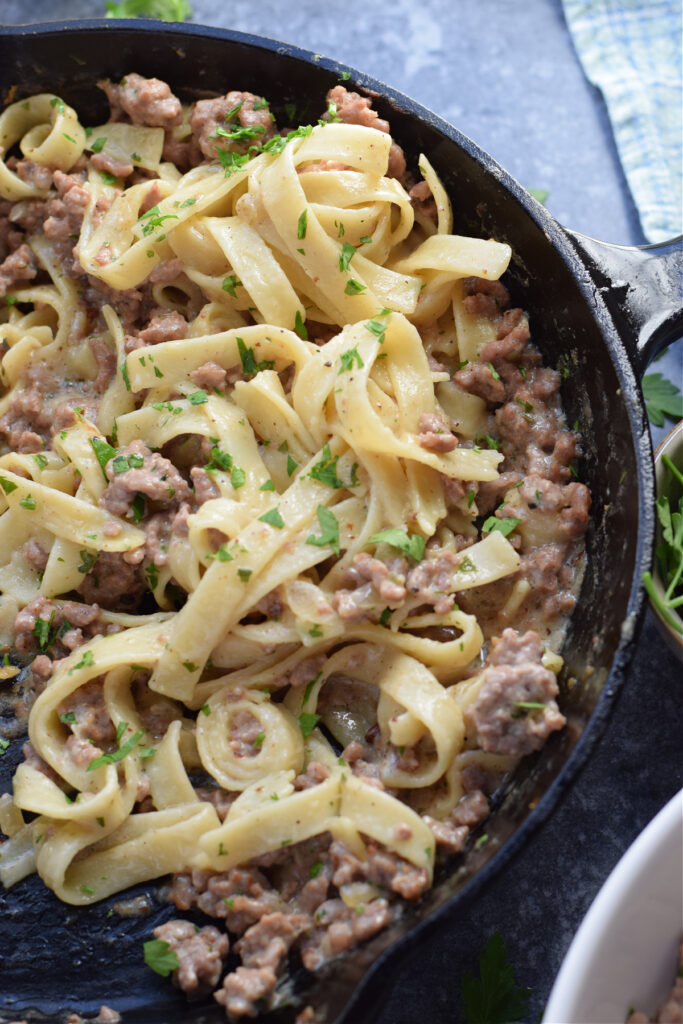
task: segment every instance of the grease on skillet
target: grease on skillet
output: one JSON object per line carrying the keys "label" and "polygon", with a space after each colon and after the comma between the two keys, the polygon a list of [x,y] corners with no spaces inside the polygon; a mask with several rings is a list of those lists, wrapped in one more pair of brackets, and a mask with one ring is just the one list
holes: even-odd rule
{"label": "grease on skillet", "polygon": [[[572,479],[580,451],[577,434],[566,427],[558,398],[560,371],[543,367],[522,309],[510,309],[506,289],[501,283],[468,278],[462,304],[467,313],[493,324],[493,336],[476,359],[463,365],[452,345],[445,348],[438,323],[422,334],[434,374],[443,373],[485,406],[481,445],[503,452],[500,479],[480,485],[443,481],[447,505],[460,512],[475,502],[481,518],[493,514],[522,558],[515,576],[453,595],[462,609],[477,615],[488,641],[482,657],[483,684],[467,715],[468,731],[489,757],[461,768],[462,797],[444,822],[426,816],[435,841],[445,854],[460,852],[472,827],[488,814],[488,797],[505,769],[540,745],[564,721],[555,703],[556,686],[544,645],[556,650],[576,598],[583,568],[583,539],[590,503],[586,487]],[[154,934],[178,959],[173,980],[190,994],[217,986],[228,950],[226,927],[243,964],[227,974],[216,995],[230,1017],[252,1015],[270,1004],[291,947],[311,970],[384,927],[405,901],[418,899],[428,883],[425,871],[373,843],[365,860],[325,834],[225,872],[191,871],[176,876],[169,896],[179,909],[197,908],[218,922],[198,930],[182,921],[162,925]],[[37,456],[50,449],[54,431],[73,422],[74,408],[95,408],[117,370],[110,349],[97,338],[103,302],[117,306],[132,349],[184,336],[190,311],[154,308],[151,285],[173,286],[183,270],[173,258],[139,296],[117,296],[90,277],[81,298],[96,373],[56,390],[38,361],[30,364],[0,423],[7,449]],[[138,611],[149,600],[139,564],[99,556],[98,576],[89,566],[74,600],[35,599],[13,617],[11,643],[30,667],[16,691],[20,715],[49,679],[55,663],[92,637],[112,630],[99,610]],[[129,74],[124,85],[105,84],[114,119],[166,129],[166,157],[184,171],[216,156],[216,129],[231,121],[254,136],[272,137],[274,126],[266,102],[245,92],[195,104],[186,134],[175,132],[181,107],[165,85]],[[11,294],[27,280],[40,282],[43,268],[25,239],[39,233],[49,239],[77,280],[82,274],[72,251],[88,196],[81,165],[62,171],[16,158],[12,165],[22,180],[50,190],[45,200],[2,204],[2,228],[6,254],[0,270],[0,285]],[[336,594],[336,613],[352,622],[372,617],[374,608],[401,604],[412,590],[437,611],[450,566],[422,558],[413,569],[404,557],[390,562],[360,554]],[[71,743],[74,758],[112,749],[116,736],[104,707],[100,682],[84,687],[61,714],[78,722],[79,734]],[[355,775],[382,789],[382,771],[393,761],[409,772],[417,764],[415,751],[394,749],[374,723],[359,738],[351,739],[340,753]],[[339,676],[326,687],[320,710],[338,724],[349,715],[356,730],[368,695],[357,681]],[[427,183],[416,183],[394,143],[388,171],[410,191],[418,221],[427,231],[437,212]],[[389,130],[364,99],[338,85],[328,96],[328,116]],[[163,735],[170,711],[147,691],[145,673],[135,680],[136,696],[149,734]],[[457,411],[450,423],[436,417],[420,422],[421,444],[438,453],[457,443]],[[96,171],[132,182],[145,179],[133,164],[95,151],[89,161]],[[259,749],[257,721],[246,714],[235,723],[229,739],[246,758]],[[206,778],[194,779],[199,798],[212,802],[223,819],[233,798]],[[21,549],[25,564],[39,574],[45,568],[48,552],[33,538]],[[214,496],[206,470],[194,465],[194,508]],[[203,389],[229,383],[220,366],[206,364],[194,382]],[[299,792],[326,779],[326,767],[313,762],[294,782]],[[316,678],[320,664],[313,659],[289,685],[306,686]],[[278,619],[280,598],[276,593],[257,611],[268,621]],[[188,483],[165,451],[180,492]],[[28,744],[27,761],[50,773]],[[149,209],[159,197],[150,174]],[[126,454],[149,460],[149,452],[130,448]],[[426,635],[442,640],[438,627],[425,627]],[[141,791],[137,809],[149,810]],[[320,324],[316,341],[328,340]],[[180,509],[166,509],[167,521]],[[462,535],[461,551],[472,541]]]}

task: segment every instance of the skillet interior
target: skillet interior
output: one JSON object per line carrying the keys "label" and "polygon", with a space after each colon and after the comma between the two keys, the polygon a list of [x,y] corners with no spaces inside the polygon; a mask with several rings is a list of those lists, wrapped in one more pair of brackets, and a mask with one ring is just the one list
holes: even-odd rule
{"label": "skillet interior", "polygon": [[[490,840],[477,851],[473,846],[437,875],[435,887],[402,920],[339,962],[317,981],[300,971],[295,987],[311,1003],[356,1024],[371,1019],[388,974],[377,969],[350,1005],[349,998],[372,963],[399,938],[432,914],[428,927],[438,927],[438,909],[454,915],[510,857],[566,790],[600,733],[623,674],[642,605],[636,581],[649,558],[652,536],[652,478],[648,432],[633,371],[592,281],[560,227],[504,171],[450,126],[368,77],[352,72],[350,83],[380,93],[374,105],[389,121],[413,168],[421,151],[429,155],[453,200],[455,232],[507,240],[516,252],[506,278],[515,302],[530,310],[533,337],[551,367],[566,353],[572,370],[561,386],[569,423],[577,421],[585,442],[580,475],[592,491],[594,518],[587,540],[589,568],[564,653],[563,706],[570,725],[516,770],[485,828]],[[285,103],[297,103],[297,123],[315,123],[324,107],[324,92],[339,80],[340,65],[282,45],[195,26],[171,29],[143,23],[70,25],[68,34],[54,26],[8,31],[0,40],[0,89],[4,102],[40,91],[55,91],[76,108],[84,124],[102,122],[107,104],[93,85],[99,77],[118,78],[128,70],[161,77],[185,100],[237,87],[266,94],[283,125]],[[64,1007],[94,1014],[104,1000],[125,1013],[126,1023],[224,1021],[222,1011],[209,1004],[191,1007],[143,965],[141,944],[158,922],[171,915],[163,904],[148,917],[106,917],[113,900],[85,909],[66,907],[33,876],[0,897],[0,912],[12,926],[13,941],[0,950],[0,1012],[26,1016],[26,1007],[38,1008],[30,1020],[52,1020]],[[2,762],[2,789],[8,789],[21,744],[15,741]],[[277,1019],[292,1019],[293,1012],[285,1008]]]}

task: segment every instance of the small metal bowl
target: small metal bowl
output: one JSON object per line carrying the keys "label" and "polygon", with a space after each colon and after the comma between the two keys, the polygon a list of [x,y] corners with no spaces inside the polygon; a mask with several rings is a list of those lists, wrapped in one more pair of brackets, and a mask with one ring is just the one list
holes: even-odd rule
{"label": "small metal bowl", "polygon": [[[679,469],[683,469],[683,419],[669,432],[655,451],[655,472],[657,496],[667,493],[670,498],[672,508],[677,504],[683,489],[664,463],[662,456],[666,453]],[[671,651],[683,662],[683,609],[669,611],[670,617],[678,622],[681,631],[676,630],[666,619],[651,597],[650,605],[655,615],[660,632]],[[659,568],[655,557],[652,572],[652,581],[655,592],[659,597],[664,598],[664,588],[659,573]],[[657,544],[661,543],[661,524],[657,524]]]}

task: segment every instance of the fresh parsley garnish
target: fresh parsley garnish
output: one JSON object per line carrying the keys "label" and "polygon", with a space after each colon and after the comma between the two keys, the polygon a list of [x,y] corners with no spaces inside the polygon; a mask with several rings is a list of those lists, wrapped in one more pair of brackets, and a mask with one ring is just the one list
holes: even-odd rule
{"label": "fresh parsley garnish", "polygon": [[[683,601],[683,475],[667,454],[662,454],[662,461],[666,471],[664,491],[657,499],[656,508],[660,526],[662,543],[657,546],[655,555],[664,596],[660,596],[655,589],[651,574],[647,571],[643,576],[643,582],[648,594],[664,619],[678,632],[683,635],[680,618]],[[676,509],[673,495],[676,487],[681,488]]]}
{"label": "fresh parsley garnish", "polygon": [[550,194],[549,190],[543,189],[532,188],[528,188],[527,190],[540,204],[545,204]]}
{"label": "fresh parsley garnish", "polygon": [[224,277],[222,284],[222,289],[226,291],[231,297],[236,298],[236,288],[242,286],[242,282],[237,279],[236,275],[232,274]]}
{"label": "fresh parsley garnish", "polygon": [[278,507],[274,507],[259,517],[259,520],[278,529],[282,529],[285,524],[279,511]]}
{"label": "fresh parsley garnish", "polygon": [[308,210],[304,209],[298,218],[297,237],[300,241],[306,237],[307,227],[307,211]]}
{"label": "fresh parsley garnish", "polygon": [[302,713],[299,717],[299,723],[302,734],[304,738],[308,737],[322,716],[312,713]]}
{"label": "fresh parsley garnish", "polygon": [[528,1011],[528,1000],[532,990],[516,986],[513,966],[507,962],[507,954],[501,933],[496,930],[486,944],[479,959],[480,978],[478,978],[468,972],[464,973],[462,986],[464,1011],[466,1024],[519,1024]]}
{"label": "fresh parsley garnish", "polygon": [[179,963],[178,958],[175,952],[171,950],[168,943],[162,940],[155,939],[144,942],[144,958],[145,964],[162,977],[167,977],[175,970],[179,967]]}
{"label": "fresh parsley garnish", "polygon": [[359,369],[363,367],[364,363],[356,347],[354,347],[341,353],[340,359],[341,363],[341,368],[338,373],[350,372],[353,368],[354,362]]}
{"label": "fresh parsley garnish", "polygon": [[642,382],[643,393],[645,400],[647,414],[651,422],[658,427],[664,427],[666,417],[675,420],[683,419],[683,397],[678,387],[660,373],[653,373],[644,375]]}
{"label": "fresh parsley garnish", "polygon": [[487,534],[493,532],[499,532],[505,537],[512,533],[521,522],[520,518],[511,517],[500,519],[494,516],[489,516],[485,521],[482,527],[482,532]]}
{"label": "fresh parsley garnish", "polygon": [[242,338],[237,337],[236,341],[242,365],[243,372],[246,379],[250,379],[262,370],[273,369],[275,365],[274,361],[268,360],[257,362],[253,349],[246,346]]}
{"label": "fresh parsley garnish", "polygon": [[417,562],[421,561],[424,556],[426,542],[425,538],[415,534],[411,535],[404,530],[396,528],[389,528],[375,534],[369,538],[369,543],[386,543],[395,548],[407,554]]}
{"label": "fresh parsley garnish", "polygon": [[116,751],[112,753],[104,754],[94,759],[88,766],[87,770],[92,771],[103,765],[119,762],[129,754],[138,744],[144,735],[144,731],[140,730],[132,735],[129,740]]}
{"label": "fresh parsley garnish", "polygon": [[352,480],[348,485],[338,477],[337,471],[338,455],[332,457],[329,442],[323,446],[321,453],[322,459],[311,468],[310,477],[332,488],[337,489],[347,486],[353,486]]}
{"label": "fresh parsley garnish", "polygon": [[355,247],[348,242],[344,242],[338,257],[340,271],[344,272],[348,272],[350,263],[356,251]]}
{"label": "fresh parsley garnish", "polygon": [[309,535],[305,543],[315,546],[320,547],[330,545],[337,556],[340,557],[339,534],[339,527],[338,522],[334,514],[329,510],[320,504],[317,509],[317,516],[322,531],[321,536],[317,537]]}

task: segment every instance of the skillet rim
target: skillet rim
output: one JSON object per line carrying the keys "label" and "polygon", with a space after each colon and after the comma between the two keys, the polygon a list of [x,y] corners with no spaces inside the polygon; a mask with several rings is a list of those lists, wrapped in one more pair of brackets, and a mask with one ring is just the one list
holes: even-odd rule
{"label": "skillet rim", "polygon": [[[517,202],[562,260],[575,283],[603,341],[621,389],[620,412],[625,412],[637,472],[638,494],[638,519],[633,574],[619,639],[611,660],[611,667],[595,707],[570,755],[538,802],[503,845],[456,892],[378,955],[362,976],[358,987],[337,1018],[338,1024],[360,1020],[350,1015],[361,1010],[359,1003],[377,974],[433,930],[444,916],[469,905],[488,881],[510,863],[536,830],[547,820],[577,779],[604,732],[630,665],[647,603],[639,577],[651,564],[655,527],[655,483],[650,433],[635,366],[635,339],[621,336],[589,263],[577,249],[573,233],[568,232],[507,170],[452,124],[397,89],[351,65],[270,37],[193,23],[162,23],[145,19],[75,19],[70,21],[33,23],[0,27],[0,38],[61,38],[65,33],[96,34],[133,32],[181,39],[188,36],[221,40],[225,43],[274,53],[304,64],[317,66],[335,74],[350,73],[349,82],[358,88],[381,95],[392,107],[428,125],[462,150],[503,187],[510,200]],[[622,247],[638,254],[639,247]]]}

